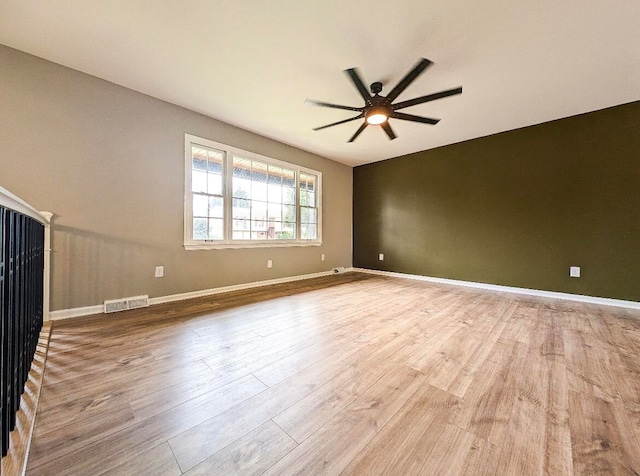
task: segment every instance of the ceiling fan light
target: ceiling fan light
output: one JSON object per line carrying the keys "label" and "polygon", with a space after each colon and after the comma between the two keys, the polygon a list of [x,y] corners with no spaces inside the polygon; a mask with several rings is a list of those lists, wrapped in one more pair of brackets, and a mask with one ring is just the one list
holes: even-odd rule
{"label": "ceiling fan light", "polygon": [[388,117],[389,117],[389,113],[386,108],[377,106],[375,106],[366,112],[366,120],[368,124],[373,125],[377,125],[382,124],[387,121]]}

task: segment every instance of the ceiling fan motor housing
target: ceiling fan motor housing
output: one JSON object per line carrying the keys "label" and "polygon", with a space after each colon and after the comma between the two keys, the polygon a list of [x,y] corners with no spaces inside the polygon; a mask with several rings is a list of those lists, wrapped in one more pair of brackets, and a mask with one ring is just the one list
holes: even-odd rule
{"label": "ceiling fan motor housing", "polygon": [[370,85],[370,89],[372,94],[378,94],[382,91],[383,85],[381,82],[375,82]]}

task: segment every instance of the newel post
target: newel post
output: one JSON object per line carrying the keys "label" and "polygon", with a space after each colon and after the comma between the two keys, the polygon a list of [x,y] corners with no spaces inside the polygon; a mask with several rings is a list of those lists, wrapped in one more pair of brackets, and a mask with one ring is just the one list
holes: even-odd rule
{"label": "newel post", "polygon": [[44,230],[44,253],[43,286],[43,321],[47,322],[50,318],[50,292],[51,270],[51,222],[53,215],[53,213],[45,211],[39,211],[40,215],[45,219]]}

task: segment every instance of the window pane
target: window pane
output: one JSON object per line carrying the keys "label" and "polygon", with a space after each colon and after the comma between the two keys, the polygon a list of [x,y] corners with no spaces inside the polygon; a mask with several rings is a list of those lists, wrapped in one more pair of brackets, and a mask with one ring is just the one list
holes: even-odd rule
{"label": "window pane", "polygon": [[317,176],[309,174],[306,174],[307,190],[314,192],[316,189],[317,180]]}
{"label": "window pane", "polygon": [[192,145],[192,170],[207,171],[213,173],[222,174],[223,163],[225,155],[225,152],[198,145]]}
{"label": "window pane", "polygon": [[252,173],[251,177],[252,181],[256,182],[265,183],[267,182],[267,176],[268,166],[262,162],[252,161]]}
{"label": "window pane", "polygon": [[304,173],[300,173],[300,184],[301,188],[304,188],[311,191],[315,190],[315,186],[317,182],[317,176],[313,174]]}
{"label": "window pane", "polygon": [[195,148],[194,150],[192,162],[192,169],[195,170],[206,171],[207,167],[207,163],[206,158],[202,158],[207,156],[203,154],[201,155],[196,155]]}
{"label": "window pane", "polygon": [[206,218],[193,218],[193,240],[206,240],[208,236],[208,224]]}
{"label": "window pane", "polygon": [[280,234],[279,238],[282,239],[295,239],[295,223],[288,223],[286,222],[282,224],[282,231]]}
{"label": "window pane", "polygon": [[300,204],[303,206],[309,206],[313,207],[316,206],[316,192],[318,180],[318,176],[311,174],[304,173],[300,173]]}
{"label": "window pane", "polygon": [[277,167],[269,165],[268,168],[268,173],[269,175],[268,180],[269,184],[276,184],[280,185],[282,182],[282,177],[283,171],[281,167]]}
{"label": "window pane", "polygon": [[290,170],[284,169],[283,170],[283,180],[282,185],[285,187],[289,187],[293,188],[296,186],[295,181],[295,172]]}
{"label": "window pane", "polygon": [[283,202],[284,204],[295,205],[295,188],[286,187],[282,189],[283,195]]}
{"label": "window pane", "polygon": [[254,221],[256,220],[260,220],[267,221],[267,203],[253,200],[251,202],[251,217]]}
{"label": "window pane", "polygon": [[233,177],[233,196],[239,198],[251,198],[251,184],[250,180]]}
{"label": "window pane", "polygon": [[283,208],[283,212],[284,216],[283,217],[284,221],[290,222],[294,222],[295,224],[296,218],[296,208],[297,207],[293,206],[284,205]]}
{"label": "window pane", "polygon": [[283,223],[280,221],[271,220],[270,222],[270,226],[274,229],[274,231],[278,232],[282,230]]}
{"label": "window pane", "polygon": [[316,225],[312,224],[302,224],[301,227],[301,239],[316,239]]}
{"label": "window pane", "polygon": [[282,206],[279,204],[269,203],[268,206],[268,217],[269,221],[282,221]]}
{"label": "window pane", "polygon": [[266,183],[252,181],[251,188],[251,199],[256,200],[267,201],[267,187]]}
{"label": "window pane", "polygon": [[268,201],[274,203],[281,203],[282,201],[282,188],[278,183],[277,185],[273,184],[269,184],[268,187]]}
{"label": "window pane", "polygon": [[234,232],[237,231],[249,231],[250,229],[250,220],[238,219],[234,219],[233,222],[233,228]]}
{"label": "window pane", "polygon": [[207,173],[208,183],[208,193],[215,195],[222,195],[222,176],[218,174]]}
{"label": "window pane", "polygon": [[251,161],[247,159],[237,157],[233,157],[233,174],[232,181],[233,197],[242,198],[246,199],[251,198]]}
{"label": "window pane", "polygon": [[266,220],[262,219],[253,219],[251,222],[251,230],[254,231],[265,231],[265,233],[268,229],[268,223]]}
{"label": "window pane", "polygon": [[310,201],[309,194],[308,190],[300,189],[300,205],[302,206],[306,206],[313,205],[312,201],[311,203]]}
{"label": "window pane", "polygon": [[[259,161],[237,157],[233,157],[233,217],[242,220],[247,220],[250,216],[250,236],[243,235],[243,239],[261,240],[274,239],[290,239],[294,236],[296,216],[296,192],[295,171],[285,169]],[[282,220],[287,220],[288,228],[283,231]],[[286,203],[286,207],[282,207],[282,202]]]}
{"label": "window pane", "polygon": [[192,173],[192,192],[200,192],[207,193],[207,176],[206,172],[203,172],[194,170]]}
{"label": "window pane", "polygon": [[314,208],[302,207],[301,210],[301,223],[310,223],[314,224],[317,223],[316,216],[316,209]]}
{"label": "window pane", "polygon": [[209,239],[214,240],[223,240],[223,220],[220,218],[210,218],[209,221]]}
{"label": "window pane", "polygon": [[233,207],[232,214],[233,218],[250,219],[250,202],[249,200],[234,198],[233,201]]}
{"label": "window pane", "polygon": [[208,165],[207,170],[211,173],[222,174],[223,170],[223,162],[224,154],[220,152],[214,151],[209,151],[208,158]]}
{"label": "window pane", "polygon": [[235,240],[249,240],[250,238],[250,232],[248,231],[236,231],[234,230],[232,234],[232,238]]}
{"label": "window pane", "polygon": [[193,215],[199,217],[208,217],[208,198],[206,195],[202,195],[194,194],[193,197]]}
{"label": "window pane", "polygon": [[223,199],[222,197],[217,197],[209,196],[209,217],[223,218],[224,214],[224,210]]}
{"label": "window pane", "polygon": [[267,201],[267,165],[260,162],[252,161],[252,170],[251,179],[252,183],[251,194],[252,192],[251,198],[255,200]]}
{"label": "window pane", "polygon": [[237,157],[233,157],[233,177],[248,179],[252,178],[251,177],[250,173],[251,171],[251,161],[247,159]]}

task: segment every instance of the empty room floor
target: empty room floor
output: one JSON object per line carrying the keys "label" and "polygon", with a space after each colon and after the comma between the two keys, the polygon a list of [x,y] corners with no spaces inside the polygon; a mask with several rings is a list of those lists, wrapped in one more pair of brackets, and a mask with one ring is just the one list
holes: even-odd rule
{"label": "empty room floor", "polygon": [[116,314],[94,316],[54,322],[27,475],[75,475],[386,474],[640,474],[640,311],[531,297],[357,273],[349,273],[212,296]]}

